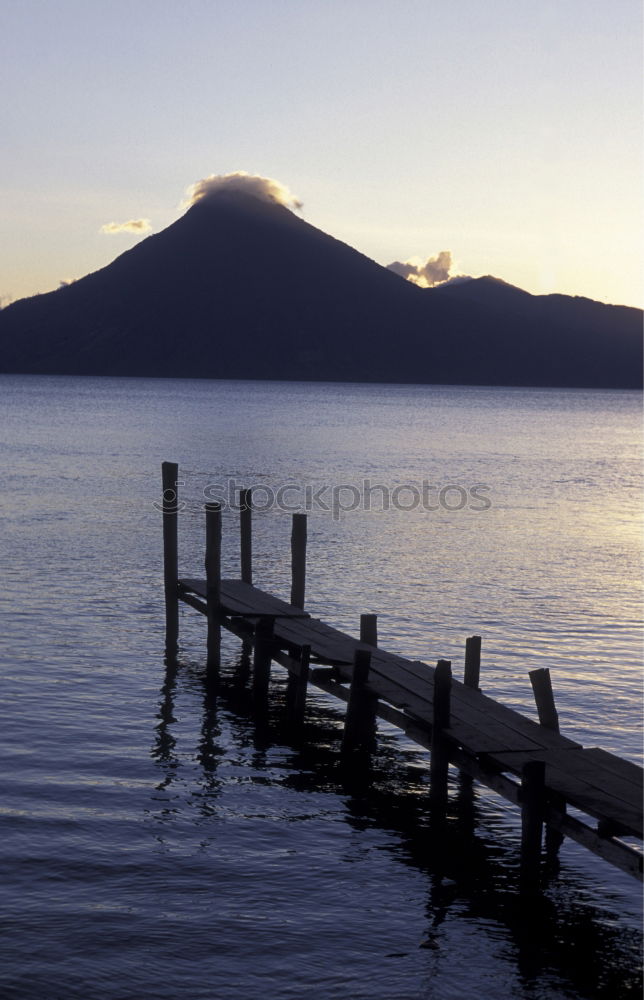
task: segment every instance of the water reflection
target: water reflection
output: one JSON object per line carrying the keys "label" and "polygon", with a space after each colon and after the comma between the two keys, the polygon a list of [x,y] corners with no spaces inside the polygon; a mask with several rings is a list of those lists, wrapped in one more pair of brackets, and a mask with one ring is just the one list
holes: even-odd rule
{"label": "water reflection", "polygon": [[199,742],[197,746],[197,760],[202,770],[201,781],[200,785],[205,807],[208,797],[212,797],[218,794],[221,784],[217,774],[217,767],[220,759],[224,756],[225,752],[221,739],[221,732],[218,724],[216,692],[212,688],[212,684],[207,680],[204,693],[202,722]]}
{"label": "water reflection", "polygon": [[[359,850],[374,850],[372,833],[378,833],[377,850],[385,849],[396,862],[421,873],[426,881],[425,925],[418,928],[417,947],[436,954],[436,962],[449,961],[450,941],[457,925],[487,941],[490,935],[503,944],[503,958],[529,996],[533,990],[573,990],[575,996],[613,1000],[639,995],[642,986],[639,968],[640,935],[618,923],[618,917],[594,905],[570,874],[557,878],[553,868],[544,895],[527,899],[519,893],[519,836],[494,814],[489,797],[466,776],[450,771],[448,808],[445,814],[432,809],[426,753],[411,751],[385,728],[374,753],[340,753],[343,710],[317,693],[309,698],[304,726],[294,731],[286,726],[286,680],[273,677],[269,700],[259,704],[249,688],[250,654],[246,648],[215,683],[187,661],[167,664],[151,753],[164,775],[158,789],[168,789],[183,768],[181,794],[174,800],[175,811],[189,810],[197,804],[201,817],[222,819],[231,815],[220,806],[227,783],[253,783],[256,793],[263,785],[274,795],[277,789],[293,793],[302,802],[298,811],[273,817],[280,823],[316,818],[320,796],[328,796],[328,808],[356,833]],[[190,752],[178,753],[176,731],[179,725],[174,700],[189,691],[191,708],[199,716],[189,724],[197,727]],[[235,800],[236,815],[248,821],[269,815],[251,794]],[[397,891],[396,883],[382,886],[382,906],[387,907],[388,895]],[[337,857],[339,869],[351,858],[345,855]],[[186,766],[189,758],[197,766],[194,774]]]}
{"label": "water reflection", "polygon": [[164,774],[163,780],[156,786],[159,791],[171,783],[179,763],[176,753],[176,741],[171,726],[175,722],[173,698],[177,682],[179,666],[175,658],[169,658],[165,660],[166,666],[164,681],[160,694],[159,709],[157,715],[158,721],[155,731],[155,741],[151,752],[153,757],[159,762],[162,767]]}

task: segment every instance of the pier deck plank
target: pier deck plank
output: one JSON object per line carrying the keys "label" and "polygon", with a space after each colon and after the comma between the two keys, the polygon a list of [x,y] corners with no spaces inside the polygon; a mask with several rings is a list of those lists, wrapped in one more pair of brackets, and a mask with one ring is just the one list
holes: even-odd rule
{"label": "pier deck plank", "polygon": [[[236,579],[226,579],[221,581],[220,597],[222,610],[225,614],[237,617],[259,618],[264,617],[279,617],[310,618],[308,613],[252,585]],[[179,584],[180,589],[193,593],[205,600],[207,596],[207,588],[206,581],[202,579],[180,579]]]}
{"label": "pier deck plank", "polygon": [[[642,768],[597,748],[586,748],[453,678],[451,689],[451,710],[449,728],[443,732],[450,743],[494,771],[521,775],[524,764],[537,760],[546,764],[546,789],[618,833],[642,838]],[[243,618],[252,631],[263,618],[274,617],[274,645],[296,663],[303,647],[310,647],[311,664],[333,666],[339,686],[351,682],[355,650],[366,649],[372,652],[368,686],[384,702],[403,712],[404,716],[430,735],[433,721],[434,667],[420,661],[410,660],[360,641],[281,599],[240,580],[221,580],[220,590],[221,612],[231,620]],[[179,596],[190,603],[195,597],[207,600],[206,580],[183,579],[179,581]],[[196,602],[202,612],[206,607]]]}
{"label": "pier deck plank", "polygon": [[615,756],[608,767],[605,758],[611,756],[604,751],[597,752],[597,748],[578,748],[574,749],[546,750],[539,753],[504,753],[491,755],[501,767],[519,775],[522,765],[532,760],[542,760],[546,765],[546,785],[553,791],[565,797],[569,803],[600,820],[610,821],[623,829],[623,833],[642,838],[642,785],[637,786],[621,775],[628,773],[629,767],[621,767],[625,762]]}

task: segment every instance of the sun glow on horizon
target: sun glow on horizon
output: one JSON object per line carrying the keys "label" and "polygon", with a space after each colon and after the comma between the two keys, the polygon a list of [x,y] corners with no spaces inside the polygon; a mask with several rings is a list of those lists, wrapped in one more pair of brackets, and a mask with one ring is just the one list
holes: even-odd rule
{"label": "sun glow on horizon", "polygon": [[[51,10],[37,0],[26,0],[3,11],[2,64],[8,88],[21,95],[20,108],[8,115],[0,182],[3,240],[0,249],[0,302],[55,288],[63,276],[89,274],[112,261],[117,235],[142,236],[147,219],[158,233],[176,219],[176,199],[193,177],[202,177],[200,193],[235,178],[276,185],[268,195],[293,210],[307,204],[307,221],[381,263],[427,261],[448,247],[459,263],[450,273],[491,274],[535,294],[555,292],[644,307],[642,221],[642,10],[636,0],[624,0],[616,8],[574,0],[528,6],[497,0],[437,6],[414,0],[396,8],[387,0],[358,0],[342,7],[285,0],[277,9],[254,0],[212,11],[199,0],[186,0],[180,10],[163,4],[150,19],[149,4],[67,5]],[[56,85],[56,115],[51,114],[52,85]]]}

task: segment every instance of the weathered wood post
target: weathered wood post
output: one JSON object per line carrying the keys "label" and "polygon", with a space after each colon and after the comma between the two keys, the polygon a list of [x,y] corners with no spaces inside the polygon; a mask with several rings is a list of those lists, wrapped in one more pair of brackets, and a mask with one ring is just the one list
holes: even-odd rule
{"label": "weathered wood post", "polygon": [[166,624],[165,649],[167,658],[172,659],[176,657],[178,642],[179,614],[178,587],[178,498],[177,494],[178,464],[169,462],[162,462],[162,500],[165,602]]}
{"label": "weathered wood post", "polygon": [[523,765],[520,792],[522,833],[521,838],[521,890],[531,892],[539,888],[540,881],[540,863],[545,795],[545,763],[541,761],[529,761]]}
{"label": "weathered wood post", "polygon": [[447,802],[448,769],[449,759],[447,746],[444,736],[444,731],[450,727],[451,701],[451,684],[452,680],[451,661],[440,659],[437,664],[434,674],[433,716],[430,770],[431,787],[430,792],[433,805],[443,808]]}
{"label": "weathered wood post", "polygon": [[310,645],[303,645],[300,653],[298,673],[289,672],[286,697],[288,718],[291,725],[299,726],[303,723],[304,719],[309,673],[309,666],[311,649]]}
{"label": "weathered wood post", "polygon": [[469,687],[479,691],[481,651],[481,637],[476,635],[467,638],[466,643],[464,673],[464,684]]}
{"label": "weathered wood post", "polygon": [[377,695],[367,687],[371,663],[371,652],[357,649],[354,654],[354,660],[342,742],[342,751],[359,750],[372,750],[375,742]]}
{"label": "weathered wood post", "polygon": [[[480,691],[481,636],[475,635],[466,638],[463,684],[474,691]],[[474,782],[471,776],[462,770],[459,775],[459,797],[462,815],[467,815],[473,818],[474,810]]]}
{"label": "weathered wood post", "polygon": [[555,704],[549,668],[539,668],[529,672],[539,718],[540,725],[559,733],[559,722]]}
{"label": "weathered wood post", "polygon": [[206,537],[205,566],[207,590],[207,670],[216,672],[220,666],[221,640],[220,607],[221,593],[221,544],[222,524],[221,505],[217,503],[207,503],[205,507],[206,513]]}
{"label": "weathered wood post", "polygon": [[[560,731],[558,714],[556,708],[549,668],[538,668],[529,672],[540,724],[546,728],[556,732]],[[565,838],[561,832],[549,826],[546,826],[545,843],[548,860],[551,865],[556,864],[557,854]],[[566,812],[565,798],[561,797],[553,797],[552,804],[558,807],[562,813]]]}
{"label": "weathered wood post", "polygon": [[243,639],[238,660],[235,666],[234,677],[234,683],[237,688],[245,688],[251,675],[251,668],[253,649],[252,641]]}
{"label": "weathered wood post", "polygon": [[244,583],[252,584],[252,494],[251,489],[242,489],[239,494],[240,514],[240,535],[241,579]]}
{"label": "weathered wood post", "polygon": [[307,515],[303,513],[293,513],[292,518],[291,549],[291,571],[292,579],[290,604],[298,608],[304,608],[305,592],[306,564],[307,529]]}
{"label": "weathered wood post", "polygon": [[370,613],[360,615],[360,641],[373,646],[377,647],[378,643],[377,620],[377,615]]}
{"label": "weathered wood post", "polygon": [[273,647],[274,617],[267,616],[259,619],[255,632],[255,644],[253,662],[253,694],[256,699],[261,702],[265,701],[268,695]]}

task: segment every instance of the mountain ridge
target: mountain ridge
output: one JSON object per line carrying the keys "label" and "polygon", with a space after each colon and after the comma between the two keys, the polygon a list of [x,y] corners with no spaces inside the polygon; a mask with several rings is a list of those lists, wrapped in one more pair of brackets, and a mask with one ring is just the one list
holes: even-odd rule
{"label": "mountain ridge", "polygon": [[0,370],[6,372],[177,377],[244,378],[509,385],[543,385],[636,388],[641,387],[641,311],[565,296],[536,296],[489,276],[423,290],[279,205],[248,195],[222,193],[197,202],[163,231],[147,237],[103,267],[59,289],[12,303],[0,312]]}

